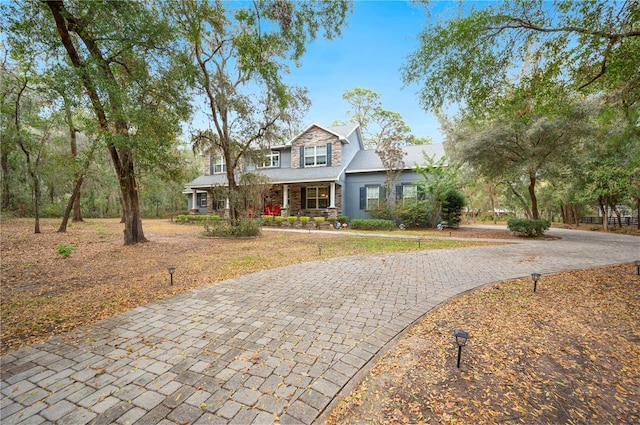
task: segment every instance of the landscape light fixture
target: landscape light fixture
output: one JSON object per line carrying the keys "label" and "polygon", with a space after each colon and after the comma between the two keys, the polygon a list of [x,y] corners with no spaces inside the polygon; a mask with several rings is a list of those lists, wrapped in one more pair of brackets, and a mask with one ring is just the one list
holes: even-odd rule
{"label": "landscape light fixture", "polygon": [[468,335],[467,332],[460,330],[454,330],[454,336],[456,340],[457,346],[458,344],[458,349],[457,368],[460,368],[460,363],[461,357],[462,347],[465,346],[468,339]]}
{"label": "landscape light fixture", "polygon": [[174,266],[170,266],[169,265],[168,270],[170,274],[170,285],[173,285],[173,275],[176,269],[176,267]]}
{"label": "landscape light fixture", "polygon": [[534,285],[533,293],[534,292],[536,292],[537,283],[540,278],[541,275],[538,273],[532,273],[531,275]]}
{"label": "landscape light fixture", "polygon": [[319,244],[318,247],[320,257],[322,254],[322,248],[323,246]]}
{"label": "landscape light fixture", "polygon": [[635,264],[637,268],[637,273],[639,277],[640,275],[640,260],[636,260],[635,263]]}
{"label": "landscape light fixture", "polygon": [[418,237],[417,240],[418,244],[418,248],[422,247],[421,246],[422,237]]}

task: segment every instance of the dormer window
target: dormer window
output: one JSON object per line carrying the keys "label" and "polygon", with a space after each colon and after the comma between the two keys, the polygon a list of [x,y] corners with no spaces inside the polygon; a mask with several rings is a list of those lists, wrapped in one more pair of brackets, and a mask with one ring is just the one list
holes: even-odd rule
{"label": "dormer window", "polygon": [[280,167],[280,151],[269,151],[271,152],[266,155],[264,162],[262,164],[261,168],[276,168]]}
{"label": "dormer window", "polygon": [[304,166],[308,166],[327,165],[327,145],[323,145],[319,146],[304,146]]}

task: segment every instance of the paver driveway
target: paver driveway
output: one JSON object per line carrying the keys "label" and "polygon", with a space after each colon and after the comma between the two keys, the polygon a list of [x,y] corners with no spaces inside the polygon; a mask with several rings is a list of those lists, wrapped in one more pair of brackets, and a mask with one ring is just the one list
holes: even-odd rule
{"label": "paver driveway", "polygon": [[640,259],[640,238],[565,230],[551,230],[562,240],[530,240],[508,245],[361,256],[316,261],[243,276],[205,287],[136,309],[85,328],[2,357],[1,412],[2,424],[70,423],[168,424],[197,423],[294,423],[308,424],[320,421],[336,395],[359,379],[376,355],[389,346],[406,327],[439,304],[460,293],[491,282],[528,275],[532,272],[546,273],[623,263]]}

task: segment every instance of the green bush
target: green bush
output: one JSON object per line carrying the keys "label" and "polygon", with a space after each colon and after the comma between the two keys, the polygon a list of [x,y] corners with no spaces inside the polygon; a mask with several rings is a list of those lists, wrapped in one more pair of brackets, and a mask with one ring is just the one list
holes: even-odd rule
{"label": "green bush", "polygon": [[305,226],[309,223],[310,219],[310,217],[306,216],[301,216],[300,219],[301,224],[304,226]]}
{"label": "green bush", "polygon": [[452,228],[458,228],[461,221],[462,210],[466,204],[466,199],[461,193],[455,190],[451,190],[445,194],[445,199],[442,205],[442,223]]}
{"label": "green bush", "polygon": [[325,221],[325,218],[323,217],[314,217],[314,222],[315,226],[319,228]]}
{"label": "green bush", "polygon": [[542,219],[538,220],[520,219],[509,219],[507,222],[507,226],[509,230],[518,234],[529,237],[533,237],[542,236],[546,230],[548,230],[550,226],[550,221]]}
{"label": "green bush", "polygon": [[274,219],[275,223],[279,226],[281,226],[283,222],[284,222],[286,218],[282,216],[275,216]]}
{"label": "green bush", "polygon": [[295,216],[289,216],[288,215],[287,220],[290,226],[293,226],[297,220],[297,217]]}
{"label": "green bush", "polygon": [[65,258],[68,258],[75,249],[75,247],[71,245],[69,245],[62,243],[57,246],[57,252]]}
{"label": "green bush", "polygon": [[353,219],[351,222],[351,228],[359,230],[390,230],[395,229],[395,224],[392,220],[378,219]]}
{"label": "green bush", "polygon": [[207,236],[218,237],[252,237],[259,236],[261,231],[259,221],[252,219],[248,219],[244,220],[239,220],[238,225],[233,227],[228,221],[219,221],[214,223],[210,223],[205,226],[205,233]]}
{"label": "green bush", "polygon": [[338,216],[338,221],[341,223],[347,223],[349,222],[349,218],[350,217],[342,215],[344,216]]}
{"label": "green bush", "polygon": [[419,201],[405,202],[398,206],[396,214],[404,223],[405,227],[421,227],[425,228],[431,226],[432,208],[430,201],[420,200]]}
{"label": "green bush", "polygon": [[178,223],[184,224],[186,223],[203,225],[205,223],[209,222],[213,222],[221,220],[221,217],[217,215],[196,215],[182,214],[184,215],[179,215],[174,219]]}

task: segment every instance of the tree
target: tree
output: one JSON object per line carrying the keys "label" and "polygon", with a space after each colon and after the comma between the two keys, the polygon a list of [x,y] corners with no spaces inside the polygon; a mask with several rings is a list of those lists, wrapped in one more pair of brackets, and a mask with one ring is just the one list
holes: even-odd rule
{"label": "tree", "polygon": [[[640,74],[636,71],[640,59],[640,30],[637,25],[640,20],[640,3],[636,1],[621,1],[599,0],[582,1],[562,0],[554,3],[542,0],[506,0],[500,3],[482,4],[479,10],[460,2],[460,13],[449,13],[454,19],[430,21],[419,36],[420,44],[403,69],[404,83],[421,83],[420,100],[426,109],[437,109],[446,103],[459,103],[472,110],[479,111],[507,93],[514,77],[513,70],[517,67],[527,68],[534,63],[546,80],[559,79],[574,88],[596,92],[607,88],[636,103],[640,93]],[[519,77],[526,77],[529,73],[525,72]]]}
{"label": "tree", "polygon": [[442,205],[442,221],[449,227],[458,228],[461,221],[462,210],[466,205],[466,200],[463,194],[455,190],[449,190],[445,195]]}
{"label": "tree", "polygon": [[459,189],[460,184],[459,179],[459,170],[456,166],[451,166],[446,156],[437,160],[433,157],[423,154],[425,162],[422,165],[416,166],[416,171],[423,176],[423,180],[418,184],[418,190],[426,196],[426,202],[430,205],[431,217],[431,227],[437,227],[439,214],[447,195],[450,191]]}
{"label": "tree", "polygon": [[410,134],[411,130],[398,112],[382,109],[381,95],[369,89],[357,87],[352,90],[347,90],[342,97],[352,106],[352,110],[346,112],[350,122],[358,123],[363,135],[365,147],[374,149],[381,160],[386,172],[385,181],[383,185],[386,196],[386,209],[390,208],[393,184],[395,180],[405,167],[402,146],[408,143],[414,143],[420,141],[430,143],[428,138],[418,138]]}
{"label": "tree", "polygon": [[189,107],[185,94],[185,80],[181,65],[185,62],[174,36],[174,31],[160,9],[151,3],[133,2],[50,1],[42,2],[29,1],[18,5],[12,5],[5,17],[9,25],[9,42],[13,50],[39,58],[55,56],[58,60],[55,65],[65,72],[58,71],[56,75],[66,75],[69,83],[81,86],[88,106],[92,111],[98,124],[101,138],[105,141],[119,183],[125,225],[124,244],[133,244],[146,241],[141,225],[137,178],[138,168],[156,167],[160,164],[171,165],[170,148],[175,140],[174,135],[180,131],[179,122],[188,116]]}
{"label": "tree", "polygon": [[455,123],[445,123],[444,127],[447,134],[446,146],[454,161],[461,165],[466,164],[488,179],[503,182],[520,202],[527,216],[533,219],[539,219],[539,214],[536,187],[539,180],[549,174],[557,164],[562,164],[575,150],[582,139],[591,132],[589,119],[596,105],[583,98],[574,99],[558,90],[553,95],[534,93],[534,88],[539,86],[537,82],[527,86],[514,87],[510,95],[502,98],[502,104],[480,117],[462,117]]}
{"label": "tree", "polygon": [[[196,132],[193,138],[194,148],[204,153],[222,156],[225,166],[230,200],[238,199],[238,184],[236,176],[240,164],[259,148],[268,147],[272,141],[280,140],[285,127],[309,106],[305,90],[285,85],[283,77],[288,71],[288,62],[298,62],[304,53],[306,44],[314,39],[321,28],[329,39],[339,34],[350,5],[344,1],[334,0],[325,2],[295,1],[258,1],[248,4],[185,0],[172,3],[173,12],[178,20],[181,33],[189,45],[197,70],[195,78],[199,93],[204,97],[211,128]],[[230,210],[231,222],[235,224],[241,204],[233,203]]]}

